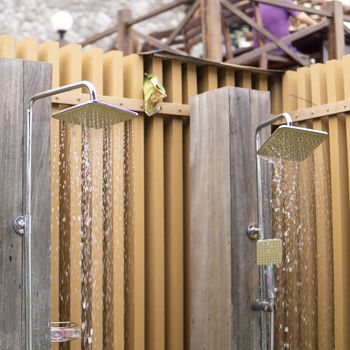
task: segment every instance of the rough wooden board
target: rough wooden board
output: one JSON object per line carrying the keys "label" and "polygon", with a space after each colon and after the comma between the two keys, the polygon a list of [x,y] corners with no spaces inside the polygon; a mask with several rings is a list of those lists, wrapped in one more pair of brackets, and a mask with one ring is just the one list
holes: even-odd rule
{"label": "rough wooden board", "polygon": [[0,350],[22,349],[21,309],[22,271],[22,238],[13,232],[12,223],[13,219],[22,213],[22,174],[23,122],[23,85],[22,81],[23,73],[23,65],[22,61],[2,58],[0,62],[0,70],[1,74],[0,85],[2,93],[0,99],[0,165],[0,170],[2,182],[0,189],[0,223],[1,227],[0,244]]}
{"label": "rough wooden board", "polygon": [[[257,218],[255,146],[255,129],[259,122],[267,119],[270,107],[268,93],[238,89],[231,90],[230,106],[231,162],[231,179],[232,255],[232,278],[233,328],[233,349],[259,349],[259,314],[250,310],[252,303],[258,296],[258,269],[255,261],[256,255],[256,243],[249,240],[245,234],[247,227],[250,223],[256,223]],[[267,226],[266,232],[270,231]]]}
{"label": "rough wooden board", "polygon": [[[51,106],[50,99],[43,99],[35,102],[33,111],[32,166],[32,286],[33,308],[33,349],[50,349],[50,331],[49,327],[50,315],[50,248],[51,240],[50,233],[51,213],[50,198],[51,194],[50,187],[50,126]],[[51,88],[51,65],[47,63],[24,61],[23,92],[23,99],[24,111],[26,111],[27,102],[34,94]]]}
{"label": "rough wooden board", "polygon": [[[14,233],[12,226],[13,219],[17,216],[22,214],[23,206],[22,202],[23,198],[22,193],[24,170],[23,166],[24,152],[24,129],[27,105],[29,98],[35,93],[51,87],[51,66],[45,63],[28,62],[12,59],[0,59],[0,83],[3,99],[0,104],[1,148],[0,160],[1,164],[3,185],[0,190],[0,225],[4,228],[0,238],[1,265],[0,274],[0,349],[8,350],[24,348],[24,320],[22,296],[23,287],[22,282],[22,237]],[[37,102],[34,107],[33,130],[33,152],[32,175],[33,181],[32,194],[32,212],[33,216],[32,227],[32,283],[33,305],[33,349],[50,349],[49,323],[50,311],[50,219],[51,215],[50,202],[50,153],[49,132],[50,100]]]}
{"label": "rough wooden board", "polygon": [[[259,345],[259,314],[251,311],[251,305],[258,295],[258,270],[255,260],[255,244],[248,239],[245,232],[248,225],[256,220],[255,128],[259,121],[266,120],[269,116],[270,105],[268,93],[236,88],[223,88],[195,96],[191,101],[191,142],[190,153],[191,175],[191,216],[192,238],[191,244],[192,260],[192,321],[191,338],[192,350],[201,349],[257,349]],[[268,221],[271,215],[267,209],[263,214]],[[269,231],[271,225],[266,225]]]}
{"label": "rough wooden board", "polygon": [[192,302],[191,313],[192,317],[191,346],[192,350],[201,349],[205,349],[208,342],[208,308],[206,302],[208,298],[208,265],[207,261],[208,257],[209,223],[208,176],[209,164],[208,160],[207,143],[209,132],[207,126],[209,115],[204,113],[203,100],[208,96],[204,93],[203,95],[194,97],[191,102],[191,115],[190,142],[190,165],[191,173],[190,177],[191,199],[191,250]]}

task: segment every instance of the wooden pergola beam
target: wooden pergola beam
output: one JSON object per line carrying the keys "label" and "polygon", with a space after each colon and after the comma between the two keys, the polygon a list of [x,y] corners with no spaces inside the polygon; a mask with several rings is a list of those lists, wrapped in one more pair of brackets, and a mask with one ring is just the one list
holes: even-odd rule
{"label": "wooden pergola beam", "polygon": [[183,20],[181,21],[177,27],[171,34],[168,38],[166,45],[170,45],[174,40],[179,33],[180,33],[191,18],[199,6],[200,4],[200,0],[196,0],[190,8]]}
{"label": "wooden pergola beam", "polygon": [[183,51],[172,48],[163,43],[159,40],[151,36],[140,32],[132,28],[129,29],[130,34],[134,36],[147,42],[153,46],[157,47],[157,48],[165,50],[176,54],[183,55],[187,55],[187,53],[183,52]]}
{"label": "wooden pergola beam", "polygon": [[151,18],[168,11],[173,9],[181,5],[190,3],[193,1],[191,0],[177,0],[169,4],[165,5],[161,7],[142,16],[126,21],[126,26],[130,27],[131,26]]}
{"label": "wooden pergola beam", "polygon": [[280,41],[273,35],[264,28],[260,26],[253,20],[236,7],[234,6],[226,0],[220,0],[222,4],[228,9],[234,13],[234,14],[253,28],[259,33],[272,42],[281,49],[289,56],[291,57],[302,66],[305,66],[309,65],[284,43]]}
{"label": "wooden pergola beam", "polygon": [[[305,37],[323,29],[330,25],[330,20],[326,19],[319,23],[301,29],[296,32],[282,38],[278,41],[285,43],[288,42],[292,42],[301,38]],[[247,53],[241,55],[228,61],[230,63],[239,64],[248,63],[257,58],[263,53],[268,51],[277,47],[276,43],[270,43],[255,49]]]}

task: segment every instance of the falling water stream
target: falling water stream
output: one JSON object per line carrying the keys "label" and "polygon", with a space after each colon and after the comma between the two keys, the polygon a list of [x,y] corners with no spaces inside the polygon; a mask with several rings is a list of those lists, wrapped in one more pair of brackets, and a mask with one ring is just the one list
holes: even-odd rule
{"label": "falling water stream", "polygon": [[[59,257],[59,305],[60,321],[71,321],[80,322],[82,350],[96,348],[94,343],[103,342],[103,349],[113,350],[128,340],[124,323],[127,308],[125,302],[129,292],[128,273],[131,254],[128,233],[131,220],[128,208],[130,193],[133,187],[129,177],[133,167],[130,161],[129,148],[133,138],[130,124],[126,122],[99,130],[89,129],[83,126],[61,124],[59,170],[60,174],[59,197],[59,249],[58,253]],[[67,343],[61,343],[60,349],[68,349]],[[71,319],[78,314],[79,320]]]}
{"label": "falling water stream", "polygon": [[[323,145],[311,156],[302,162],[295,162],[279,160],[269,160],[272,173],[271,179],[272,199],[270,204],[272,220],[272,228],[273,236],[282,240],[283,248],[283,260],[281,264],[275,266],[276,294],[275,349],[279,350],[318,349],[318,341],[328,342],[328,348],[333,349],[334,339],[324,339],[326,335],[320,336],[319,332],[324,330],[328,334],[333,334],[333,329],[323,329],[332,325],[325,326],[319,323],[320,312],[325,313],[332,317],[333,313],[332,240],[330,202],[330,184],[328,164],[325,156],[327,148]],[[329,299],[327,304],[319,304],[318,299],[321,295]],[[264,196],[268,195],[265,188]]]}

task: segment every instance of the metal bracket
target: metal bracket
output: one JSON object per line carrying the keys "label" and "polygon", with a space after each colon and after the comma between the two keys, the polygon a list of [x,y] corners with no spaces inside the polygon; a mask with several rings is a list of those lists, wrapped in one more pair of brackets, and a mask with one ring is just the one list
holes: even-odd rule
{"label": "metal bracket", "polygon": [[247,229],[246,232],[247,236],[252,240],[257,240],[259,237],[260,229],[254,224],[250,224]]}
{"label": "metal bracket", "polygon": [[264,301],[256,300],[252,305],[252,310],[254,311],[271,312],[273,311],[273,307],[271,303],[268,301]]}
{"label": "metal bracket", "polygon": [[16,217],[13,223],[13,226],[14,230],[17,234],[24,235],[25,231],[25,217],[23,216],[20,216]]}

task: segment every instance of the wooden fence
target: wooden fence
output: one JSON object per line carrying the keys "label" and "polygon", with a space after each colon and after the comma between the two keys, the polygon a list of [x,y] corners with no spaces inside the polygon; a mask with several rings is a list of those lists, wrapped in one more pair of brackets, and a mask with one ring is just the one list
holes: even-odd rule
{"label": "wooden fence", "polygon": [[[281,82],[280,74],[266,71],[199,60],[191,61],[168,55],[132,55],[124,57],[117,50],[105,53],[100,49],[90,49],[83,51],[79,45],[68,45],[60,48],[57,42],[38,43],[34,38],[17,41],[13,36],[0,36],[0,56],[50,62],[53,66],[53,87],[85,79],[95,84],[98,94],[106,101],[138,110],[142,115],[130,125],[131,130],[114,129],[110,142],[122,153],[123,149],[117,138],[130,139],[129,183],[131,188],[128,209],[119,204],[124,202],[123,191],[127,183],[124,175],[127,170],[116,154],[112,154],[112,202],[113,218],[104,219],[102,186],[95,186],[90,196],[82,198],[81,189],[82,183],[80,166],[63,166],[64,160],[83,157],[80,146],[72,138],[73,132],[80,141],[81,135],[79,129],[69,132],[55,120],[51,120],[52,195],[52,320],[71,320],[79,323],[90,322],[93,330],[92,343],[94,349],[176,349],[189,348],[190,330],[189,304],[190,300],[189,288],[191,279],[188,268],[190,259],[189,194],[189,98],[198,93],[226,85],[234,85],[265,90],[275,80]],[[168,95],[160,114],[151,118],[143,117],[142,89],[144,72],[156,74],[163,83]],[[94,281],[94,289],[81,280],[82,274],[80,245],[83,241],[92,257],[92,262],[88,269]],[[102,183],[103,173],[103,147],[92,146],[91,155],[96,162],[92,171],[92,183]],[[87,95],[78,91],[53,97],[53,109],[59,109],[60,105],[75,104],[86,99]],[[91,232],[81,232],[79,219],[82,215],[81,199],[90,203],[92,213]],[[84,315],[82,295],[84,291],[89,293],[93,307],[89,315]],[[80,349],[89,335],[83,332],[83,340],[72,342],[68,348]],[[106,232],[106,220],[111,230],[109,244],[104,253],[104,236]],[[102,134],[96,131],[91,137],[102,146]],[[124,245],[127,251],[124,259]],[[105,278],[107,273],[113,278]]]}
{"label": "wooden fence", "polygon": [[[316,216],[318,258],[316,264],[317,271],[326,271],[318,281],[317,288],[319,336],[323,334],[325,325],[333,322],[332,310],[328,313],[323,310],[323,305],[334,304],[334,321],[335,349],[349,349],[349,302],[350,278],[348,268],[349,186],[348,165],[349,161],[350,127],[346,113],[350,104],[346,102],[350,94],[349,76],[350,57],[285,73],[261,70],[200,60],[194,60],[166,53],[122,56],[118,51],[106,52],[94,48],[82,51],[80,45],[68,45],[60,48],[57,42],[38,43],[34,38],[17,41],[13,36],[0,36],[0,56],[50,62],[53,66],[53,87],[85,79],[92,81],[103,100],[138,110],[142,114],[124,131],[114,129],[110,142],[120,148],[118,137],[129,141],[130,153],[129,170],[113,155],[112,178],[114,218],[103,219],[103,193],[102,186],[96,186],[88,200],[92,209],[91,240],[103,243],[106,219],[111,228],[108,258],[104,257],[103,246],[91,244],[92,264],[89,268],[94,278],[95,284],[91,295],[93,306],[90,316],[93,330],[92,344],[94,349],[189,349],[191,324],[189,312],[191,279],[189,267],[190,255],[189,186],[189,99],[196,94],[223,86],[235,86],[270,91],[272,113],[300,110],[292,115],[299,122],[329,131],[330,136],[327,150],[331,181],[332,230],[322,230],[322,218]],[[74,154],[69,132],[63,138],[64,127],[52,119],[51,132],[52,182],[52,321],[67,319],[82,323],[81,291],[84,285],[81,281],[80,230],[81,204],[77,199],[81,191],[81,168],[74,167],[68,172],[59,165],[59,158],[71,156],[83,157],[79,150]],[[156,74],[165,86],[168,95],[160,114],[151,118],[143,118],[142,91],[144,71]],[[79,91],[53,97],[53,109],[83,101],[87,95]],[[92,181],[102,184],[103,164],[103,149],[92,149],[92,155],[99,165],[93,170]],[[330,241],[333,246],[333,268],[326,264],[322,251]],[[123,191],[128,182],[126,178],[127,171],[132,189],[129,194],[127,209],[117,203],[124,203]],[[325,295],[323,285],[334,281],[334,295]],[[70,273],[63,279],[62,257],[70,267]],[[59,191],[63,184],[71,180],[63,201]],[[323,165],[321,158],[315,154],[315,175]],[[70,343],[70,349],[81,349],[81,340]],[[102,133],[91,136],[102,145]],[[113,291],[113,295],[106,299],[106,288]],[[326,345],[320,341],[317,347],[327,349]],[[312,104],[321,105],[304,112]],[[66,297],[59,299],[59,288]],[[128,259],[124,258],[124,245]],[[104,278],[107,272],[112,279]],[[324,198],[321,194],[316,203]],[[79,130],[75,131],[80,141]]]}
{"label": "wooden fence", "polygon": [[[349,107],[350,87],[349,82],[350,56],[345,56],[340,60],[332,60],[324,64],[318,64],[285,73],[283,79],[283,111],[297,111],[290,114],[299,125],[327,131],[330,136],[325,148],[317,150],[310,161],[314,173],[307,184],[303,183],[303,169],[299,170],[300,191],[306,188],[316,186],[313,197],[306,201],[300,197],[299,208],[294,214],[300,217],[307,229],[304,256],[299,254],[298,262],[300,266],[309,265],[309,273],[317,276],[317,284],[305,286],[303,298],[307,298],[310,304],[314,303],[317,308],[317,314],[312,315],[306,310],[306,318],[310,321],[307,328],[300,320],[300,316],[291,309],[288,322],[295,325],[293,329],[289,328],[293,334],[288,336],[292,345],[309,344],[318,349],[348,349],[350,345],[350,338],[348,330],[350,320],[349,305],[350,272],[348,268],[350,255],[348,247],[350,242],[348,231],[350,217],[349,212],[349,200],[350,128]],[[282,283],[289,284],[303,283],[303,274]],[[297,243],[293,241],[292,255],[296,257],[298,253]],[[330,178],[330,185],[324,176],[325,168]],[[310,201],[316,205],[315,212],[311,210]],[[305,212],[310,214],[306,219]],[[332,339],[334,330],[334,345]],[[306,263],[305,257],[310,258]]]}

